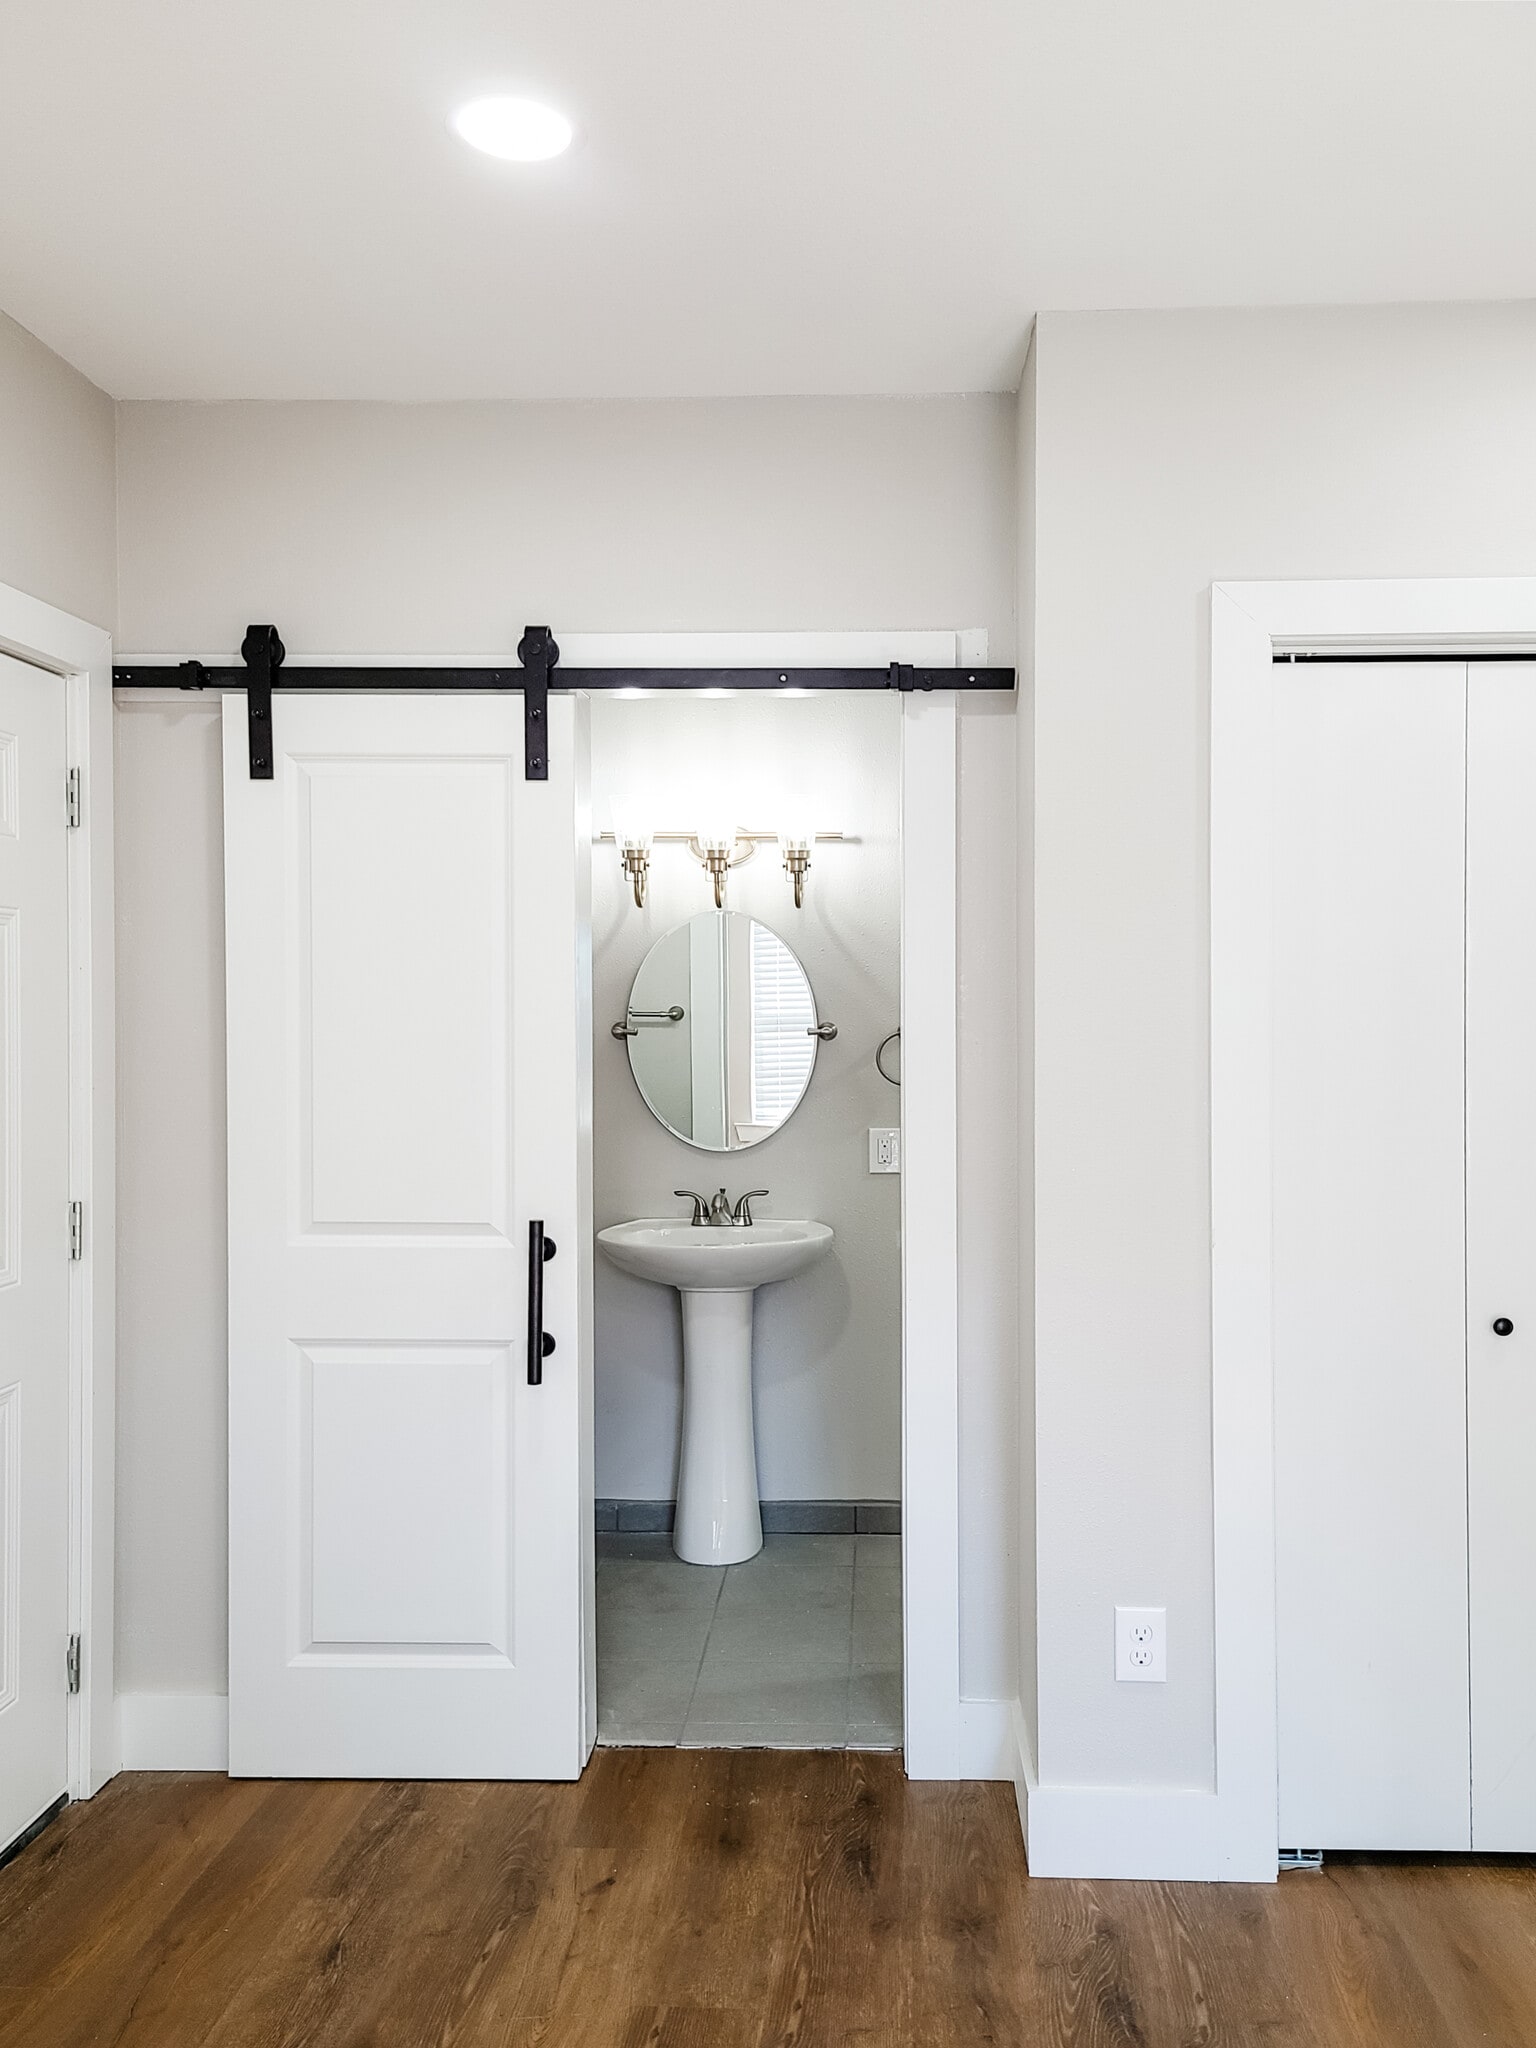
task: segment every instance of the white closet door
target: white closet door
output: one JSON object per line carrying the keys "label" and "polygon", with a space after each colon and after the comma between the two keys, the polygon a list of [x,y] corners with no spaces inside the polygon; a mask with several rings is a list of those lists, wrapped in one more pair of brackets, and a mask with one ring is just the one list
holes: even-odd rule
{"label": "white closet door", "polygon": [[1465,1849],[1470,1846],[1465,1445],[1463,906],[1465,671],[1457,665],[1388,665],[1280,670],[1276,686],[1274,1116],[1275,1379],[1280,1843],[1299,1847]]}
{"label": "white closet door", "polygon": [[[1467,879],[1468,1455],[1470,1527],[1473,1846],[1485,1852],[1536,1850],[1536,801],[1536,665],[1486,664],[1469,670]],[[1492,1327],[1502,1317],[1514,1326],[1505,1337]]]}
{"label": "white closet door", "polygon": [[[521,698],[277,696],[274,781],[249,778],[244,697],[224,706],[228,1008],[230,1324],[230,1757],[240,1776],[575,1777],[590,1747],[591,1511],[582,1437],[589,1426],[589,1215],[587,1062],[576,708],[567,696],[550,701],[551,780],[525,782]],[[528,1379],[529,1219],[542,1219],[559,1252],[543,1271],[545,1326],[558,1343],[537,1386]]]}
{"label": "white closet door", "polygon": [[68,971],[65,688],[60,679],[0,654],[0,1850],[67,1790],[69,1280]]}

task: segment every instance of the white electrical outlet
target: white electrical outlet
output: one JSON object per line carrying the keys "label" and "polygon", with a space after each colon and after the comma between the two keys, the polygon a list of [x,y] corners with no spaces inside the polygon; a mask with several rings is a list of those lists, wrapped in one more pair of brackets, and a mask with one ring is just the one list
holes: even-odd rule
{"label": "white electrical outlet", "polygon": [[869,1173],[899,1173],[901,1169],[900,1160],[900,1127],[873,1128],[869,1128]]}
{"label": "white electrical outlet", "polygon": [[1166,1682],[1166,1608],[1115,1607],[1116,1678],[1121,1681],[1144,1682]]}

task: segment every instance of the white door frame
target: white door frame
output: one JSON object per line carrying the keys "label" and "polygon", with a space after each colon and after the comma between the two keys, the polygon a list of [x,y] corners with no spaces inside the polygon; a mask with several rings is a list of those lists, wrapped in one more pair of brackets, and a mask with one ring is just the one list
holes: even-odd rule
{"label": "white door frame", "polygon": [[1180,1838],[1145,1848],[1154,1866],[1136,1874],[1268,1881],[1277,1871],[1275,1555],[1271,1214],[1272,734],[1276,652],[1388,652],[1407,660],[1426,653],[1536,652],[1536,578],[1224,583],[1212,586],[1210,901],[1211,957],[1212,1444],[1213,1456],[1216,1784],[1215,1794],[1182,1794]]}
{"label": "white door frame", "polygon": [[67,761],[80,770],[83,804],[80,827],[68,834],[70,1171],[72,1198],[85,1204],[83,1254],[71,1270],[69,1359],[70,1497],[68,1627],[81,1638],[81,1689],[68,1703],[68,1788],[71,1798],[90,1798],[118,1769],[114,1710],[115,1200],[112,643],[109,633],[9,586],[0,585],[0,650],[59,676],[65,693]]}

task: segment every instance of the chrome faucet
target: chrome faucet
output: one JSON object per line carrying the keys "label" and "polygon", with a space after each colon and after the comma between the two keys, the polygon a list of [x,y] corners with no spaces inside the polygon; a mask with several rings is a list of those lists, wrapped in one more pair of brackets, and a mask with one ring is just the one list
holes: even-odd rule
{"label": "chrome faucet", "polygon": [[769,1190],[757,1190],[741,1195],[733,1210],[728,1200],[725,1188],[721,1187],[709,1203],[696,1191],[680,1189],[673,1191],[677,1197],[688,1199],[693,1203],[692,1227],[751,1227],[753,1220],[750,1204],[753,1200],[767,1197]]}

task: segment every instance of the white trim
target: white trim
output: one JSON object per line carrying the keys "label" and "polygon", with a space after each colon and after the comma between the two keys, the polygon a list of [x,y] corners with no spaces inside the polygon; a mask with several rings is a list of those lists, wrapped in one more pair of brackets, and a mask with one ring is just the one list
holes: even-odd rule
{"label": "white trim", "polygon": [[228,1767],[228,1701],[225,1695],[130,1694],[119,1695],[117,1712],[122,1769],[133,1770],[226,1772]]}
{"label": "white trim", "polygon": [[[1207,1797],[1213,1814],[1206,1872],[1186,1868],[1202,1828],[1192,1823],[1183,1844],[1173,1839],[1148,1876],[1208,1875],[1237,1880],[1273,1879],[1277,1868],[1270,1142],[1271,739],[1275,652],[1304,648],[1477,653],[1495,645],[1536,650],[1536,578],[1217,584],[1212,588],[1211,793],[1211,1013],[1212,1411],[1214,1540],[1216,1792],[1212,1795],[1157,1794],[1172,1825],[1176,1799]],[[1072,1856],[1094,1841],[1093,1819],[1080,1810],[1073,1821]],[[1127,1810],[1118,1822],[1133,1840],[1137,1817]],[[1032,1801],[1031,1831],[1036,1825],[1045,1788]]]}
{"label": "white trim", "polygon": [[959,1582],[957,1018],[957,720],[955,695],[948,693],[905,697],[901,729],[901,870],[903,1515],[905,1757],[909,1777],[948,1780],[961,1777]]}
{"label": "white trim", "polygon": [[1015,1700],[962,1698],[959,1704],[960,1758],[959,1777],[964,1780],[1007,1782],[1016,1778],[1014,1723],[1019,1704]]}
{"label": "white trim", "polygon": [[1008,1717],[1009,1770],[998,1775],[1012,1776],[1031,1876],[1058,1878],[1209,1881],[1218,1874],[1217,1800],[1213,1792],[1062,1785],[1040,1786],[1020,1702],[1012,1702]]}
{"label": "white trim", "polygon": [[1037,1791],[1037,1774],[1022,1701],[1014,1700],[1009,1705],[1009,1762],[1027,1861],[1030,1853],[1029,1830],[1031,1803]]}
{"label": "white trim", "polygon": [[72,1798],[90,1797],[118,1768],[114,1707],[115,1226],[112,642],[109,633],[8,586],[0,585],[0,650],[61,676],[65,690],[68,758],[81,772],[84,804],[81,828],[68,834],[70,1167],[73,1197],[86,1203],[85,1252],[70,1274],[70,1501],[68,1626],[82,1641],[81,1691],[69,1700],[68,1788]]}

